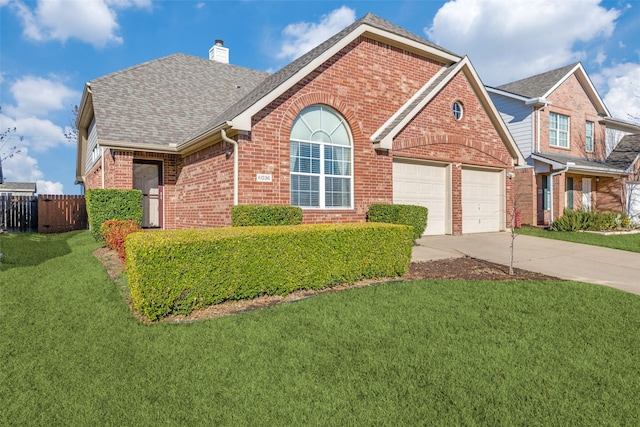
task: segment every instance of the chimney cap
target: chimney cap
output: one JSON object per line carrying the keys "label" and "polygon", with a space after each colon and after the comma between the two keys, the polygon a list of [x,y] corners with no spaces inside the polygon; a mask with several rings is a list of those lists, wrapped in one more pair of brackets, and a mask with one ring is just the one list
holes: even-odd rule
{"label": "chimney cap", "polygon": [[215,41],[215,45],[219,46],[223,46],[224,44],[223,40],[221,39],[216,39]]}

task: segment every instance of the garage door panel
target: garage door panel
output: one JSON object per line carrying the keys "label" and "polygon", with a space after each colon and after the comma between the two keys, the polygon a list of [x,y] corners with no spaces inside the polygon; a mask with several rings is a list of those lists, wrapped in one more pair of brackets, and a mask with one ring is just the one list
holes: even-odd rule
{"label": "garage door panel", "polygon": [[503,203],[504,195],[503,196],[502,174],[498,171],[493,171],[470,169],[462,169],[462,233],[474,233],[499,231],[502,227],[502,219],[504,215]]}
{"label": "garage door panel", "polygon": [[407,204],[423,206],[428,209],[428,216],[427,227],[424,234],[429,235],[445,234],[447,230],[447,170],[445,166],[430,165],[418,163],[400,162],[396,161],[393,165],[393,203],[398,204]]}

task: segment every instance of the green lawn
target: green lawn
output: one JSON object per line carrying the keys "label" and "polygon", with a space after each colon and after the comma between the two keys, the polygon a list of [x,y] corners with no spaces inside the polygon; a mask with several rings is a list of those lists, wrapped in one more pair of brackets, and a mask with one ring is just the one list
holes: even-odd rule
{"label": "green lawn", "polygon": [[517,234],[528,235],[533,236],[586,244],[630,251],[635,252],[640,252],[640,234],[635,234],[605,235],[597,233],[585,232],[564,232],[554,231],[532,227],[525,226],[520,229],[515,230]]}
{"label": "green lawn", "polygon": [[313,297],[299,302],[245,314],[188,324],[157,323],[148,327],[137,322],[91,251],[98,246],[85,231],[58,235],[0,235],[0,250],[6,254],[0,273],[0,426],[81,426],[284,425],[639,425],[640,413],[640,297],[607,287],[568,282],[472,282],[439,280],[392,283]]}

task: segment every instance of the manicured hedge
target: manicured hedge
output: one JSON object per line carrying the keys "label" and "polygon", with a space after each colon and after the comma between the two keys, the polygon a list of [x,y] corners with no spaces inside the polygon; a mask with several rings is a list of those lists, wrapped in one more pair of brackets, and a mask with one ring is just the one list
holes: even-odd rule
{"label": "manicured hedge", "polygon": [[89,223],[92,234],[97,238],[100,238],[100,227],[105,221],[114,219],[119,220],[132,220],[137,221],[140,226],[142,222],[142,192],[138,190],[98,189],[87,189],[85,196]]}
{"label": "manicured hedge", "polygon": [[363,278],[390,277],[403,274],[410,264],[412,247],[412,231],[410,227],[376,223],[310,224],[291,226],[233,227],[223,228],[161,231],[150,233],[135,233],[128,236],[126,241],[127,253],[126,265],[132,302],[135,309],[148,318],[154,320],[172,313],[188,313],[197,308],[204,307],[228,300],[248,299],[261,295],[285,295],[297,289],[320,289],[342,283],[352,283]]}
{"label": "manicured hedge", "polygon": [[251,205],[235,205],[231,210],[232,226],[257,226],[280,225],[294,225],[302,223],[303,214],[301,207],[287,206]]}
{"label": "manicured hedge", "polygon": [[126,236],[132,233],[142,231],[142,230],[138,222],[134,220],[106,220],[100,227],[100,234],[104,239],[107,247],[116,251],[119,257],[123,261],[125,261],[125,242]]}
{"label": "manicured hedge", "polygon": [[413,205],[391,204],[372,204],[369,209],[368,218],[368,222],[377,222],[397,224],[408,225],[413,227],[413,237],[414,241],[422,236],[427,226],[428,211],[426,207]]}

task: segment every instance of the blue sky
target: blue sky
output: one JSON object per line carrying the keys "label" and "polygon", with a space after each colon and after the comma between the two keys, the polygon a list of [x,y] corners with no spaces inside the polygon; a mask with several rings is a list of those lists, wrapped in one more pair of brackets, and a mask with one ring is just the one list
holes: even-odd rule
{"label": "blue sky", "polygon": [[0,127],[4,129],[16,127],[23,139],[14,138],[1,148],[5,157],[10,146],[18,145],[20,152],[3,162],[5,180],[37,182],[39,193],[79,194],[81,188],[75,185],[76,146],[63,136],[69,125],[72,106],[79,103],[85,82],[130,66],[179,52],[204,57],[216,39],[222,39],[230,51],[230,62],[236,65],[273,72],[367,13],[372,12],[460,55],[468,55],[486,85],[499,85],[580,60],[612,114],[620,118],[640,117],[640,1],[557,0],[343,1],[255,1],[69,0],[0,0]]}

